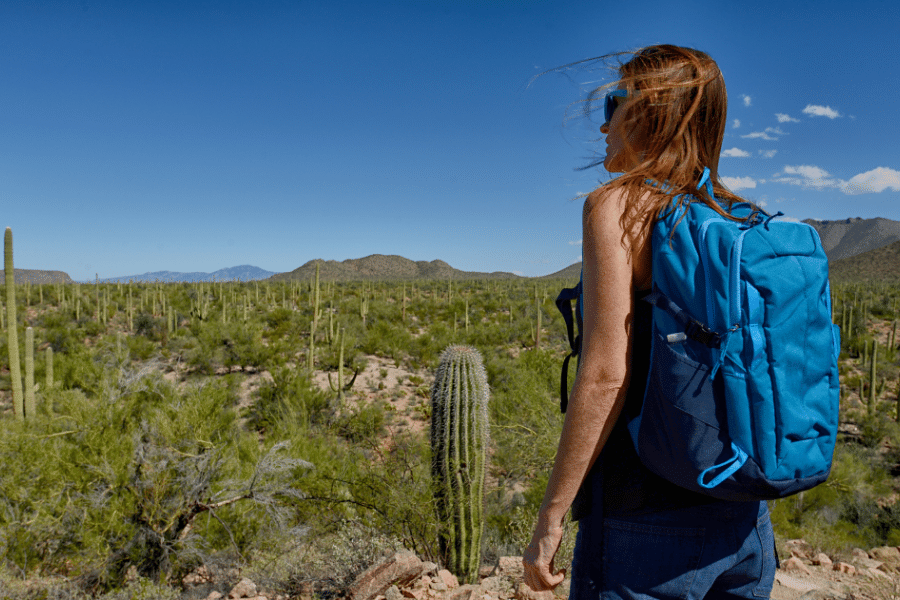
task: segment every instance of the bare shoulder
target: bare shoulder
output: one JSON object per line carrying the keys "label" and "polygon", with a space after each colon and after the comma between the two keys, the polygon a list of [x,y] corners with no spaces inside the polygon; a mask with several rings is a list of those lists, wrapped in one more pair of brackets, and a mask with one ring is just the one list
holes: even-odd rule
{"label": "bare shoulder", "polygon": [[[628,191],[623,187],[610,188],[609,186],[600,186],[588,195],[583,208],[583,217],[586,222],[592,214],[595,219],[600,215],[603,221],[615,220],[617,222],[626,210],[629,202]],[[649,209],[654,197],[652,189],[642,190],[638,203],[638,212]]]}

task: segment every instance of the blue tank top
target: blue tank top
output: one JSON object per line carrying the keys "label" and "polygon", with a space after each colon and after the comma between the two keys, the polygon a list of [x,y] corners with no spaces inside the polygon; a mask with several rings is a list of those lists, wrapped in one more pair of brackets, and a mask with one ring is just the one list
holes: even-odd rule
{"label": "blue tank top", "polygon": [[632,361],[630,381],[623,410],[606,443],[572,505],[572,520],[579,520],[591,512],[591,507],[601,500],[603,515],[612,517],[721,502],[715,498],[682,488],[655,474],[644,466],[635,451],[627,426],[630,417],[639,415],[641,409],[650,365],[652,326],[652,305],[641,300],[652,290],[636,292],[633,328]]}

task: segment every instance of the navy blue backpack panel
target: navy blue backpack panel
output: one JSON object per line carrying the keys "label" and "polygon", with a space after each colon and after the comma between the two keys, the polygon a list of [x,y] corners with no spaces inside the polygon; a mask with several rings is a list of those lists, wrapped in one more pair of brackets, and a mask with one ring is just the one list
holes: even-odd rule
{"label": "navy blue backpack panel", "polygon": [[[832,324],[828,262],[816,231],[808,224],[779,221],[743,202],[732,206],[730,214],[747,220],[742,222],[727,219],[696,198],[673,211],[677,197],[660,215],[652,233],[653,293],[644,299],[654,305],[651,365],[641,413],[627,424],[637,453],[647,468],[679,486],[722,499],[748,501],[780,498],[810,488],[826,480],[830,472],[839,416],[839,384],[837,360],[840,350],[839,329]],[[713,191],[706,168],[698,188],[705,184],[710,197]]]}

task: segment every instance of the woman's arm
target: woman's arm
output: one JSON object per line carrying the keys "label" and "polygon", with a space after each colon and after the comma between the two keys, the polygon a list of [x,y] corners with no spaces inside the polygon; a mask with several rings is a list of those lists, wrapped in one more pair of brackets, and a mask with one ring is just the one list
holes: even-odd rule
{"label": "woman's arm", "polygon": [[590,195],[585,203],[583,218],[583,263],[584,313],[581,362],[572,392],[553,469],[547,487],[532,541],[523,558],[526,570],[526,583],[536,591],[551,589],[563,580],[564,572],[552,575],[552,562],[561,540],[563,521],[581,485],[609,436],[624,405],[630,375],[631,351],[630,331],[632,324],[634,299],[633,282],[634,273],[631,238],[627,237],[623,248],[620,220],[624,207],[624,194],[620,189],[611,193],[601,188]]}

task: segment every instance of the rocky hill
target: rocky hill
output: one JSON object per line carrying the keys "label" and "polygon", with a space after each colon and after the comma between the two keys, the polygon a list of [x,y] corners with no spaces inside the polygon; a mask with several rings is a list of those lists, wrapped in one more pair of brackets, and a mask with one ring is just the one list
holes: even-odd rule
{"label": "rocky hill", "polygon": [[[75,283],[68,274],[62,271],[50,271],[40,270],[22,269],[14,268],[14,279],[16,284],[23,284],[27,282],[34,284],[45,283],[65,283],[70,284]],[[1,278],[0,283],[5,282]]]}
{"label": "rocky hill", "polygon": [[809,219],[803,221],[816,229],[819,234],[822,244],[828,258],[832,262],[858,255],[889,245],[900,240],[900,222],[882,218],[862,219],[858,217],[834,221],[825,220],[821,221]]}
{"label": "rocky hill", "polygon": [[342,261],[315,259],[292,271],[271,276],[268,281],[309,280],[314,278],[317,264],[320,270],[320,281],[365,281],[370,280],[393,281],[422,279],[443,280],[450,278],[455,280],[476,279],[498,279],[521,278],[515,274],[506,272],[481,273],[457,270],[442,260],[424,261],[413,261],[397,255],[387,255],[375,254],[359,259],[349,259]]}

